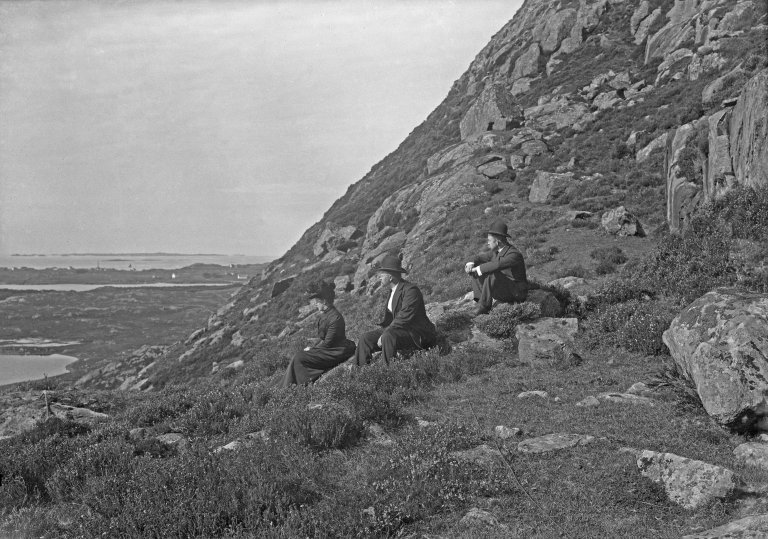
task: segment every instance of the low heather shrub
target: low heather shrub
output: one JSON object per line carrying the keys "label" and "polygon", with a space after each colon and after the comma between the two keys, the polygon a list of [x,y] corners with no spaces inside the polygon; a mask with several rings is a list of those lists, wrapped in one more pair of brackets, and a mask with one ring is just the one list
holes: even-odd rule
{"label": "low heather shrub", "polygon": [[538,304],[527,302],[511,304],[503,303],[494,308],[490,313],[477,316],[475,320],[475,325],[482,331],[488,335],[495,338],[509,338],[514,337],[515,329],[520,322],[536,319],[542,315]]}
{"label": "low heather shrub", "polygon": [[622,249],[617,246],[605,246],[591,250],[590,257],[600,263],[607,262],[616,265],[622,264],[626,262],[627,258]]}
{"label": "low heather shrub", "polygon": [[632,299],[626,302],[603,306],[590,316],[587,321],[587,329],[584,339],[588,346],[592,348],[606,345],[619,347],[629,351],[642,353],[648,355],[662,355],[669,352],[662,340],[662,335],[676,314],[674,307],[657,301],[641,301]]}

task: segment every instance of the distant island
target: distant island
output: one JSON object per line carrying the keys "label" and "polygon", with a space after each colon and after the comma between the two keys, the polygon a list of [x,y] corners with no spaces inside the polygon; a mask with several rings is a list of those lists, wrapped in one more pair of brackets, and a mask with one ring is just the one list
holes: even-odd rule
{"label": "distant island", "polygon": [[[126,256],[130,257],[147,256],[163,256],[186,257],[196,257],[203,256],[218,257],[241,256],[263,256],[261,255],[227,254],[207,253],[185,253],[163,252],[137,253],[104,253],[97,252],[93,253],[32,253],[28,254],[18,253],[14,253],[9,256],[22,257],[69,256]],[[271,258],[265,255],[264,258]]]}

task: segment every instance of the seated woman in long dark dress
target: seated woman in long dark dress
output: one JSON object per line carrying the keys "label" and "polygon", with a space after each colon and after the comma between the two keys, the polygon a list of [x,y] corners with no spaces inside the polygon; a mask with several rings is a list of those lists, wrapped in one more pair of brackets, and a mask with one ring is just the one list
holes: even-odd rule
{"label": "seated woman in long dark dress", "polygon": [[335,294],[334,285],[322,281],[309,286],[309,291],[310,304],[316,307],[321,313],[317,324],[318,338],[314,345],[309,346],[298,352],[289,363],[283,382],[283,388],[296,384],[307,384],[315,381],[323,374],[350,358],[355,353],[355,343],[346,338],[344,318],[334,305]]}

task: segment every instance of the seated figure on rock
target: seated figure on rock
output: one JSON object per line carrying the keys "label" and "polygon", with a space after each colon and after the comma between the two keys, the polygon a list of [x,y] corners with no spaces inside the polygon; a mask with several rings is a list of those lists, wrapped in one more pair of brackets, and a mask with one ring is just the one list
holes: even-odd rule
{"label": "seated figure on rock", "polygon": [[358,342],[355,358],[355,365],[362,366],[370,363],[374,352],[381,350],[387,365],[397,353],[425,349],[435,346],[437,339],[436,328],[426,315],[423,295],[416,285],[403,279],[402,274],[407,272],[402,268],[400,258],[394,255],[386,255],[377,269],[380,276],[382,285],[389,290],[388,300],[384,308],[383,318],[379,325],[383,328],[366,332]]}
{"label": "seated figure on rock", "polygon": [[474,299],[477,304],[475,314],[485,314],[491,311],[493,300],[508,303],[518,303],[526,300],[528,289],[525,263],[523,256],[515,247],[510,244],[507,226],[502,220],[496,220],[487,232],[487,242],[488,252],[465,264],[465,272],[471,276]]}
{"label": "seated figure on rock", "polygon": [[335,293],[333,284],[322,281],[310,284],[308,288],[310,304],[318,309],[321,314],[317,323],[317,339],[315,343],[296,353],[288,365],[283,381],[283,388],[296,384],[308,384],[318,379],[321,375],[347,360],[354,354],[355,346],[354,342],[346,338],[344,318],[334,305]]}

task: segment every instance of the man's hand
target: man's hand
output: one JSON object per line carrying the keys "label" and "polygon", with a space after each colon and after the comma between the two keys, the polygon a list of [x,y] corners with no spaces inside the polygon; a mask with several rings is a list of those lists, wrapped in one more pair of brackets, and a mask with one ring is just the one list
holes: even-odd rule
{"label": "man's hand", "polygon": [[304,351],[308,351],[312,348],[308,346],[304,348]]}
{"label": "man's hand", "polygon": [[381,335],[378,339],[377,344],[377,345],[380,349],[382,346],[382,337]]}
{"label": "man's hand", "polygon": [[472,262],[467,262],[464,267],[464,269],[465,273],[470,274],[474,269],[474,263]]}

